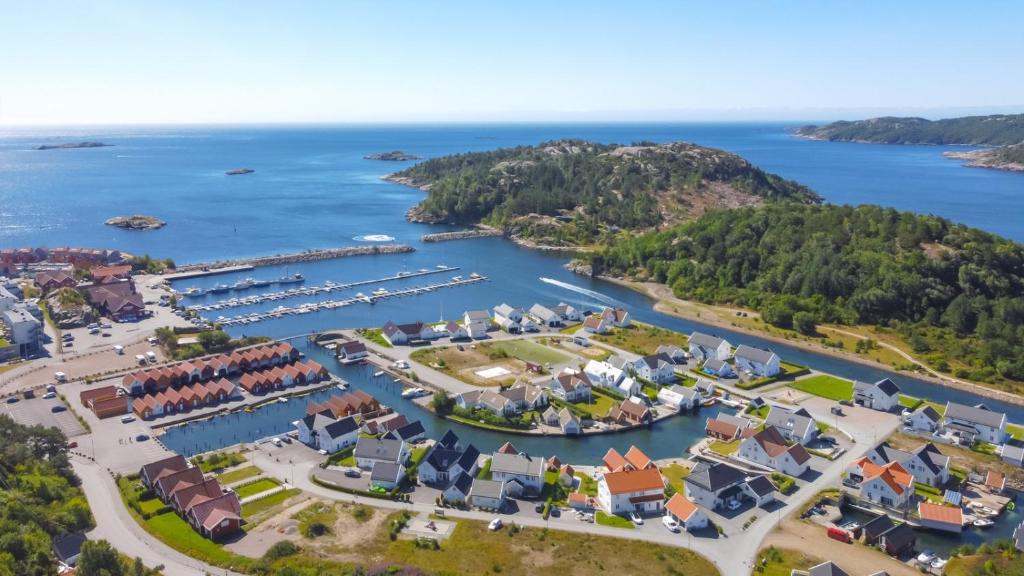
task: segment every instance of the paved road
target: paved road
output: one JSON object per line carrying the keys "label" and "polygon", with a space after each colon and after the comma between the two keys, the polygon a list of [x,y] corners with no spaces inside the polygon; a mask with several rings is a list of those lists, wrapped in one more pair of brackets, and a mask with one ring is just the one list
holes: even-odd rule
{"label": "paved road", "polygon": [[87,536],[91,539],[105,539],[121,552],[133,558],[139,556],[148,567],[163,565],[165,576],[194,576],[207,573],[230,576],[242,575],[209,565],[177,552],[142,530],[124,507],[113,479],[103,468],[93,462],[74,456],[71,463],[82,482],[82,487],[88,500],[97,525]]}

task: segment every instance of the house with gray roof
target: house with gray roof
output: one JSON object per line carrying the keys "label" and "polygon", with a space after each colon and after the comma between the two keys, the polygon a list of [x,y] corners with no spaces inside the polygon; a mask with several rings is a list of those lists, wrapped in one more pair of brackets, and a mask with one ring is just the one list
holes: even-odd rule
{"label": "house with gray roof", "polygon": [[532,457],[526,453],[510,454],[496,452],[492,454],[490,471],[493,480],[509,483],[506,488],[510,495],[517,496],[524,494],[540,494],[544,486],[545,459],[541,457]]}
{"label": "house with gray roof", "polygon": [[376,464],[381,462],[404,463],[407,456],[408,447],[402,440],[382,438],[360,437],[357,442],[353,454],[358,467],[371,471]]}
{"label": "house with gray roof", "polygon": [[887,377],[874,383],[855,381],[853,399],[855,404],[876,410],[888,412],[896,409],[899,405],[900,388]]}
{"label": "house with gray roof", "polygon": [[699,332],[693,332],[688,339],[688,349],[690,354],[699,361],[705,361],[710,358],[724,361],[731,357],[731,344],[727,341],[718,337]]}
{"label": "house with gray roof", "polygon": [[878,466],[883,466],[892,462],[897,462],[908,472],[914,476],[914,481],[920,483],[935,487],[944,486],[949,479],[951,458],[945,455],[932,443],[926,443],[911,452],[895,449],[884,441],[868,452],[865,456]]}
{"label": "house with gray roof", "polygon": [[771,377],[779,374],[781,360],[779,356],[771,351],[753,347],[743,344],[736,348],[734,356],[735,362],[738,369],[748,372],[756,377]]}
{"label": "house with gray roof", "polygon": [[389,491],[399,486],[405,477],[406,469],[403,463],[397,462],[376,462],[372,468],[370,480],[371,486],[382,488]]}
{"label": "house with gray roof", "polygon": [[631,370],[640,378],[659,384],[663,384],[671,382],[675,379],[674,367],[675,363],[667,354],[662,353],[644,356],[636,360],[625,365],[627,370]]}
{"label": "house with gray roof", "polygon": [[1004,443],[1008,436],[1006,431],[1007,419],[1005,413],[993,411],[983,404],[969,406],[948,401],[943,417],[943,427],[944,431],[960,438],[961,443],[969,445],[977,441],[981,441],[999,445]]}
{"label": "house with gray roof", "polygon": [[793,411],[777,406],[771,406],[765,422],[765,426],[775,426],[787,441],[796,442],[806,445],[815,439],[819,435],[818,422],[803,408]]}
{"label": "house with gray roof", "polygon": [[922,431],[930,433],[935,432],[941,425],[942,419],[942,415],[929,404],[925,403],[904,419],[904,423],[916,431]]}
{"label": "house with gray roof", "polygon": [[774,499],[774,486],[764,476],[747,477],[745,473],[739,469],[724,463],[711,463],[700,461],[684,480],[685,496],[692,501],[705,508],[711,510],[726,506],[733,501],[741,502],[745,500],[752,500],[758,506],[763,505]]}
{"label": "house with gray roof", "polygon": [[442,491],[442,496],[446,502],[461,503],[466,501],[470,494],[473,481],[472,477],[464,472],[460,472],[450,484]]}
{"label": "house with gray roof", "polygon": [[550,327],[556,327],[562,325],[562,318],[558,313],[551,309],[538,303],[531,306],[528,313],[535,319],[537,323]]}
{"label": "house with gray roof", "polygon": [[685,363],[689,357],[689,353],[678,346],[668,345],[659,345],[656,350],[655,354],[664,354],[670,358],[674,363],[679,364]]}
{"label": "house with gray roof", "polygon": [[1003,444],[1000,454],[1002,460],[1007,463],[1019,467],[1024,467],[1024,447],[1008,444]]}
{"label": "house with gray roof", "polygon": [[504,506],[506,494],[506,486],[505,482],[495,480],[473,479],[468,500],[469,504],[475,507],[490,510],[501,510]]}
{"label": "house with gray roof", "polygon": [[418,477],[422,482],[440,487],[444,490],[456,478],[461,474],[475,475],[478,470],[478,461],[481,453],[471,444],[463,445],[454,431],[448,430],[429,450],[418,466]]}
{"label": "house with gray roof", "polygon": [[723,360],[715,358],[709,358],[703,362],[702,371],[707,374],[723,378],[729,378],[735,376],[731,365],[727,362]]}
{"label": "house with gray roof", "polygon": [[562,302],[550,309],[560,316],[563,322],[577,322],[581,320],[581,312],[569,304]]}
{"label": "house with gray roof", "polygon": [[848,573],[843,570],[831,561],[827,561],[809,568],[806,572],[795,570],[793,572],[794,574],[798,573],[807,574],[807,576],[849,576]]}

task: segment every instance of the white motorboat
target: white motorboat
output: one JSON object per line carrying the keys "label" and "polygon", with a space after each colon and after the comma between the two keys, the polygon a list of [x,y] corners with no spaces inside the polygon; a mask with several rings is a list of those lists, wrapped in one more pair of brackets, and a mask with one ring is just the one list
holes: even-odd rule
{"label": "white motorboat", "polygon": [[972,526],[979,528],[986,528],[990,527],[994,525],[994,521],[990,519],[986,518],[978,518],[972,522]]}

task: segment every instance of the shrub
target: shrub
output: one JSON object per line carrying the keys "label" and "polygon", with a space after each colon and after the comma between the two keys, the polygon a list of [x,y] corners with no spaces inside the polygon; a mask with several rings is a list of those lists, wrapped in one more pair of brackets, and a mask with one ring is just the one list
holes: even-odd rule
{"label": "shrub", "polygon": [[285,540],[276,543],[271,546],[264,555],[264,559],[271,562],[275,561],[279,559],[294,555],[298,553],[301,549],[291,541]]}

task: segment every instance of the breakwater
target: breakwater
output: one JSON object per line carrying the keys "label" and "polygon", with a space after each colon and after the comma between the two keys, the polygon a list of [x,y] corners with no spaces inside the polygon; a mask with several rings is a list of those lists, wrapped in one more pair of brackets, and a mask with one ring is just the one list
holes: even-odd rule
{"label": "breakwater", "polygon": [[486,229],[474,229],[450,232],[428,234],[421,237],[421,242],[438,242],[477,238],[503,236],[503,231],[496,229],[488,228]]}
{"label": "breakwater", "polygon": [[279,265],[295,263],[320,261],[354,256],[369,255],[398,254],[414,252],[415,248],[411,246],[402,244],[386,244],[371,246],[355,246],[313,250],[295,253],[249,258],[190,264],[177,267],[176,272],[190,272],[204,270],[211,270],[228,267],[249,266],[254,267]]}

